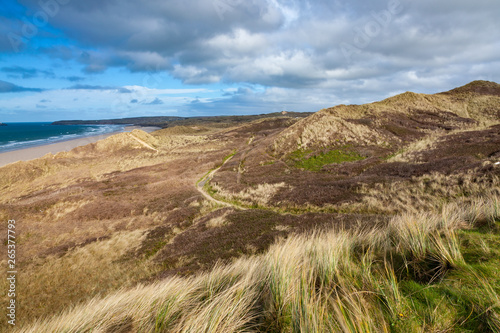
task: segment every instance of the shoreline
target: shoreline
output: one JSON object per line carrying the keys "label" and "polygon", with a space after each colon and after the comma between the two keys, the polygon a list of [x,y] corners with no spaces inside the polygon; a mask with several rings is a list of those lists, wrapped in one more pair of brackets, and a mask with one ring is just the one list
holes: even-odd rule
{"label": "shoreline", "polygon": [[109,133],[85,137],[58,142],[34,147],[26,148],[0,153],[0,168],[9,164],[21,161],[26,161],[39,158],[49,153],[55,154],[64,151],[69,151],[74,148],[96,142],[104,139],[115,134],[126,132],[130,132],[135,129],[140,129],[148,133],[161,129],[160,127],[127,126],[121,131],[111,132]]}

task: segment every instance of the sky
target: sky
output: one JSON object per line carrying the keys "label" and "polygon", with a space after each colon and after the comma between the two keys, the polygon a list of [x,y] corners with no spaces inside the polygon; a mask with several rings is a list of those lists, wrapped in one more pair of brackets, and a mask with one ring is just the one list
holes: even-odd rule
{"label": "sky", "polygon": [[477,79],[500,82],[500,0],[325,0],[52,0],[3,0],[0,10],[0,122],[119,118],[141,116],[185,116],[257,114],[283,111],[315,111],[340,104],[360,104],[378,100],[407,91],[432,93],[449,90]]}

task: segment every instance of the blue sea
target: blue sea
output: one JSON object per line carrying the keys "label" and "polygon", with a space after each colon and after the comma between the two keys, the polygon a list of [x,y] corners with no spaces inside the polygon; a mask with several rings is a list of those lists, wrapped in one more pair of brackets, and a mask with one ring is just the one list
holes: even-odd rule
{"label": "blue sea", "polygon": [[121,125],[52,125],[48,122],[20,122],[16,123],[4,123],[8,126],[0,126],[0,152],[10,151],[49,144],[59,142],[107,133],[123,131],[125,126]]}

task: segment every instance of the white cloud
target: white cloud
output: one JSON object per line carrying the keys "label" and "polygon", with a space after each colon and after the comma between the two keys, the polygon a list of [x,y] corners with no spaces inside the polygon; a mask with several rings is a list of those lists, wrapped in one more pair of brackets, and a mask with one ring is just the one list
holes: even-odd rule
{"label": "white cloud", "polygon": [[[163,95],[188,94],[194,91],[173,92],[129,86],[138,101],[152,101],[160,96],[165,105],[177,105],[184,110],[209,110],[208,104],[242,111],[247,106],[236,103],[248,103],[248,110],[287,103],[302,111],[331,106],[337,102],[362,102],[380,99],[392,92],[408,90],[431,92],[449,89],[476,79],[500,80],[500,67],[498,57],[500,52],[499,21],[500,2],[489,0],[441,0],[374,0],[369,2],[362,0],[343,1],[325,0],[306,1],[292,0],[202,0],[168,1],[161,0],[137,1],[86,0],[69,2],[49,23],[71,41],[68,46],[56,46],[43,50],[47,56],[79,61],[87,73],[105,73],[109,67],[125,68],[130,71],[167,73],[187,85],[213,84],[248,85],[267,87],[263,92],[229,91],[233,96],[219,99],[194,99],[191,95],[182,101],[173,96],[163,99]],[[82,97],[89,93],[96,99],[88,105],[108,105],[113,92],[81,91]],[[143,83],[144,87],[163,88],[162,83],[153,79],[153,84]],[[39,0],[23,0],[31,8],[36,10]],[[58,100],[62,109],[71,107],[61,95]],[[341,45],[350,45],[352,53],[347,57]],[[399,4],[398,10],[387,14],[393,4]]]}
{"label": "white cloud", "polygon": [[157,114],[169,114],[175,111],[180,107],[195,100],[194,93],[202,95],[211,91],[204,89],[152,89],[140,86],[126,86],[122,88],[132,91],[128,93],[120,93],[118,89],[69,89],[49,90],[34,94],[3,99],[1,104],[0,115],[5,114],[7,110],[31,110],[40,109],[41,101],[45,101],[43,107],[51,112],[63,114],[67,117],[82,119],[90,119],[103,118],[103,111],[109,117],[118,118],[139,115],[151,115],[151,106]]}

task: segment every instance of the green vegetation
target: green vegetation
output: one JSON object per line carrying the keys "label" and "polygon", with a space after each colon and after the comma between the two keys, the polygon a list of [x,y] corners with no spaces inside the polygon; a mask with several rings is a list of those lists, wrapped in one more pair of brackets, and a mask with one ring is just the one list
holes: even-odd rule
{"label": "green vegetation", "polygon": [[[196,186],[198,186],[200,182],[201,182],[207,178],[213,171],[219,168],[224,164],[237,153],[237,150],[235,148],[231,153],[227,155],[223,158],[222,163],[219,164],[215,167],[206,172],[201,178],[196,181]],[[208,183],[208,182],[209,181],[205,182]]]}
{"label": "green vegetation", "polygon": [[495,197],[488,200],[478,200],[468,205],[458,204],[445,207],[440,214],[425,213],[397,216],[384,228],[368,231],[333,231],[293,236],[273,246],[263,255],[240,259],[228,266],[217,266],[210,272],[191,278],[173,277],[149,286],[139,286],[81,306],[45,322],[38,322],[24,332],[90,332],[94,327],[106,331],[125,325],[130,331],[153,332],[428,332],[500,332],[500,290],[498,277],[500,246],[500,199]]}
{"label": "green vegetation", "polygon": [[289,155],[289,159],[294,167],[312,171],[320,171],[322,167],[329,164],[355,161],[364,159],[365,157],[354,151],[348,146],[344,146],[337,149],[330,150],[326,152],[314,152],[311,150],[300,149],[293,152]]}
{"label": "green vegetation", "polygon": [[235,148],[231,153],[224,157],[221,165],[223,165],[225,163],[237,153],[237,151]]}
{"label": "green vegetation", "polygon": [[380,159],[383,160],[388,160],[395,157],[396,156],[403,154],[405,151],[406,150],[402,148],[398,150],[385,156],[381,156]]}
{"label": "green vegetation", "polygon": [[164,240],[160,240],[156,242],[153,247],[145,252],[145,258],[149,258],[153,256],[167,244],[168,243]]}

